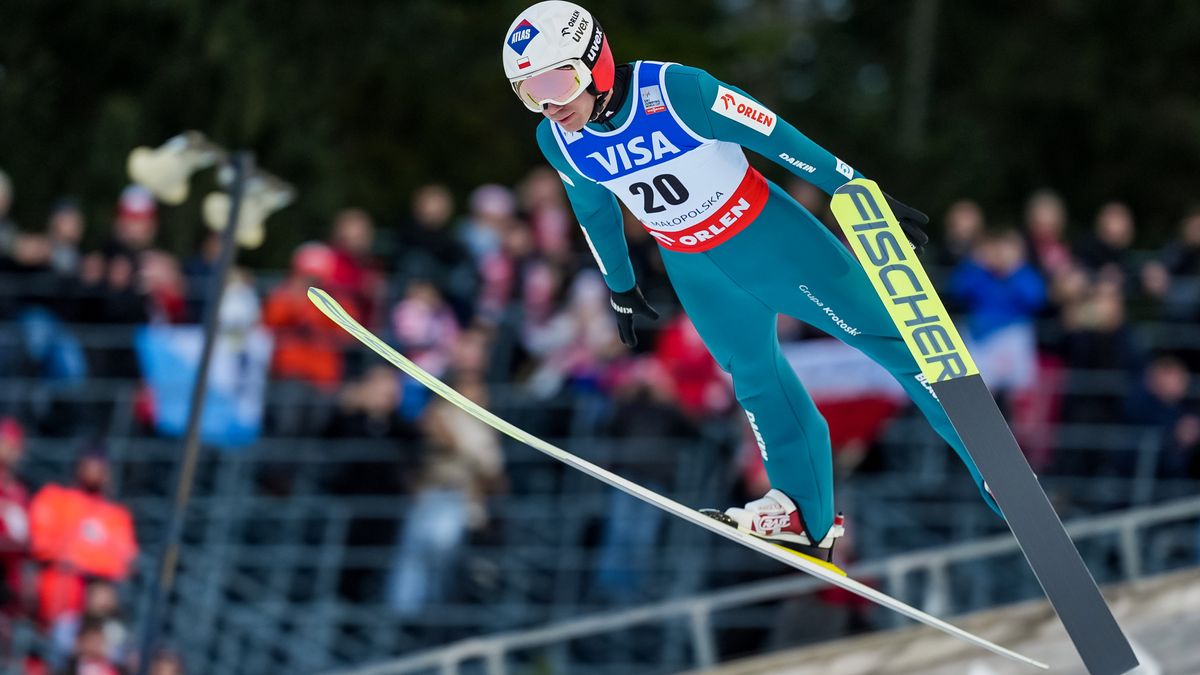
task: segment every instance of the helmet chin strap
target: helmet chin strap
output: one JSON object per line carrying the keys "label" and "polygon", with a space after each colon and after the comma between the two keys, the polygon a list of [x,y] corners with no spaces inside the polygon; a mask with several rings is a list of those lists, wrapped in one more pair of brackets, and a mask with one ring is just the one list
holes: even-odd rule
{"label": "helmet chin strap", "polygon": [[624,100],[631,71],[631,67],[627,63],[617,66],[615,73],[613,87],[605,92],[598,92],[594,90],[594,83],[589,85],[588,91],[596,95],[592,113],[588,123],[606,121],[615,115],[621,108]]}
{"label": "helmet chin strap", "polygon": [[607,104],[611,97],[612,89],[601,94],[594,99],[593,111],[588,121],[590,123],[599,121],[608,106]]}

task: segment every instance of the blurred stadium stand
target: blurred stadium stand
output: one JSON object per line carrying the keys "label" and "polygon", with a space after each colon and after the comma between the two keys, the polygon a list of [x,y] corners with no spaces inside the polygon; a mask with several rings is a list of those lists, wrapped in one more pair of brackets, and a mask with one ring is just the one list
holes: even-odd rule
{"label": "blurred stadium stand", "polygon": [[[601,585],[603,522],[622,513],[608,489],[520,445],[504,443],[508,491],[488,500],[491,522],[484,536],[472,536],[452,563],[450,591],[417,607],[398,608],[387,600],[395,569],[399,534],[413,499],[373,488],[362,476],[403,476],[415,469],[418,450],[376,441],[297,436],[277,427],[272,436],[241,452],[205,451],[198,476],[168,633],[195,673],[319,672],[343,668],[488,634],[537,627],[616,610],[625,618],[581,639],[546,643],[503,655],[510,669],[540,672],[621,673],[672,672],[702,663],[896,625],[894,616],[812,588],[807,580],[782,577],[779,566],[680,522],[655,522],[648,554],[629,553],[623,573],[635,582],[619,592]],[[840,555],[891,592],[941,614],[952,615],[1038,597],[1039,589],[998,521],[983,508],[959,464],[921,420],[909,412],[887,429],[879,454],[881,466],[854,475],[839,491],[840,508],[850,513],[854,542]],[[1058,429],[1056,452],[1082,455],[1075,466],[1113,462],[1126,470],[1084,476],[1044,475],[1041,480],[1067,520],[1113,511],[1079,546],[1099,582],[1108,583],[1196,564],[1200,556],[1196,506],[1185,519],[1130,521],[1121,511],[1198,493],[1196,481],[1156,476],[1157,435],[1116,421],[1111,424],[1066,424]],[[93,380],[67,388],[39,380],[0,380],[0,404],[53,420],[56,410],[80,411],[104,419],[116,493],[136,516],[143,557],[129,595],[134,625],[168,511],[178,441],[145,437],[131,413],[138,389],[137,381]],[[567,421],[557,442],[590,459],[632,475],[651,475],[672,497],[697,506],[727,504],[736,480],[725,425],[714,425],[698,443],[648,438],[615,442],[595,434],[586,399],[574,399],[555,411],[516,389],[492,389],[493,409],[520,426],[551,414]],[[22,473],[34,485],[68,475],[79,441],[47,434],[30,437]],[[310,419],[322,405],[278,381],[267,398],[269,419]],[[1075,394],[1120,399],[1128,389],[1127,373],[1071,372],[1068,385]],[[128,350],[127,328],[80,326],[75,331],[88,350]],[[1190,346],[1199,326],[1160,328],[1140,326],[1155,343]],[[1000,548],[965,544],[973,554],[951,565],[954,544],[999,534]],[[713,614],[722,588],[754,598]],[[696,631],[713,631],[708,646],[697,653]],[[662,620],[649,626],[638,621],[638,610]],[[623,517],[636,520],[654,517],[635,508]],[[371,673],[424,672],[388,668]],[[676,609],[659,617],[663,601]],[[930,548],[932,559],[910,552]]]}

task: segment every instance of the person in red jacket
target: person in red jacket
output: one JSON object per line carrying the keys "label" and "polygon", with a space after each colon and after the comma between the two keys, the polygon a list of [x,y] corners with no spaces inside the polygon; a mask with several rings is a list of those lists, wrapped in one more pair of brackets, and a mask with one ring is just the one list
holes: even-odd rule
{"label": "person in red jacket", "polygon": [[[278,378],[305,382],[323,391],[332,392],[343,379],[343,348],[350,338],[339,328],[318,312],[307,299],[308,286],[325,286],[331,279],[337,262],[333,251],[322,243],[311,242],[299,246],[293,254],[291,274],[267,298],[263,312],[263,323],[273,331],[275,342],[271,374]],[[357,306],[346,297],[333,293],[352,315],[358,317]]]}
{"label": "person in red jacket", "polygon": [[24,431],[15,419],[5,417],[0,419],[0,576],[0,653],[7,653],[12,621],[23,613],[25,592],[23,568],[28,556],[29,529],[28,514],[28,493],[26,488],[16,476],[14,470],[22,457],[24,446]]}

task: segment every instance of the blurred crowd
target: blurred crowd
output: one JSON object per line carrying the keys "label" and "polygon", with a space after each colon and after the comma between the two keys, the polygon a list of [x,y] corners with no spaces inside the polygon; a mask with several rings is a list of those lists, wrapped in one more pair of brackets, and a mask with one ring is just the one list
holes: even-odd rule
{"label": "blurred crowd", "polygon": [[[512,401],[528,402],[522,426],[539,435],[694,439],[722,428],[747,460],[741,497],[759,491],[763,479],[754,444],[728,383],[675,301],[652,239],[631,219],[624,223],[632,261],[646,295],[665,315],[633,352],[620,345],[605,286],[553,171],[539,167],[514,186],[481,185],[460,201],[442,184],[428,184],[413,192],[410,213],[380,228],[367,210],[349,207],[332,215],[327,237],[297,246],[283,275],[238,269],[227,290],[221,313],[268,329],[274,338],[264,430],[266,435],[369,439],[393,444],[410,469],[352,473],[335,479],[344,494],[408,494],[413,506],[393,523],[356,523],[349,544],[392,546],[395,558],[387,575],[348,574],[341,589],[349,600],[385,597],[398,614],[417,612],[431,601],[456,592],[455,554],[467,540],[501,536],[490,524],[489,497],[514,489],[518,477],[506,475],[499,434],[356,348],[352,338],[313,309],[305,294],[310,285],[324,288],[354,315],[425,369],[476,402],[502,411]],[[1136,214],[1119,201],[1103,205],[1093,215],[1069,208],[1053,190],[1031,194],[1019,223],[995,222],[971,199],[954,203],[937,223],[924,261],[940,276],[944,299],[961,318],[984,376],[1001,400],[1038,472],[1093,475],[1130,472],[1129,455],[1056,452],[1059,430],[1081,423],[1139,425],[1161,437],[1158,476],[1200,479],[1200,413],[1194,405],[1192,374],[1200,363],[1200,340],[1164,351],[1142,345],[1133,321],[1193,328],[1200,318],[1200,210],[1182,216],[1175,236],[1158,251],[1136,251]],[[139,362],[128,344],[134,326],[195,324],[201,320],[219,242],[211,234],[183,259],[158,248],[159,207],[150,194],[135,186],[120,193],[104,243],[90,249],[83,209],[69,197],[50,205],[42,227],[19,227],[7,217],[15,189],[0,173],[0,319],[16,338],[0,355],[0,376],[59,383],[140,378]],[[37,546],[37,496],[27,502],[18,469],[22,434],[102,438],[108,431],[104,415],[16,405],[0,427],[0,506],[11,612],[31,611],[55,646],[53,666],[69,673],[81,660],[105,661],[114,673],[126,666],[119,586],[127,573],[75,573],[75,597],[65,614],[51,613],[14,571],[34,565],[44,579],[58,558]],[[640,519],[613,517],[599,537],[602,566],[596,582],[617,592],[636,584],[625,544],[652,541],[657,521],[649,511]],[[799,180],[789,187],[795,197],[828,221],[824,199]],[[788,341],[826,338],[815,330],[784,319],[780,334]],[[1117,389],[1101,396],[1085,393],[1096,370],[1118,379]],[[135,403],[141,433],[154,434],[155,409],[141,398]],[[106,330],[118,345],[97,347],[80,338],[89,325]],[[644,468],[636,479],[654,485],[671,479]],[[638,508],[615,495],[613,514]],[[137,551],[131,527],[122,549],[127,557]],[[80,473],[100,456],[92,449],[82,455]],[[80,490],[94,499],[104,494],[80,480]]]}
{"label": "blurred crowd", "polygon": [[[1115,201],[1101,205],[1092,219],[1090,231],[1071,227],[1065,202],[1054,191],[1040,190],[1027,199],[1022,226],[988,223],[980,205],[966,199],[952,205],[945,214],[943,246],[936,252],[938,266],[947,272],[942,287],[952,310],[962,314],[980,371],[1003,403],[1035,468],[1072,475],[1129,475],[1133,473],[1134,453],[1055,452],[1055,429],[1075,424],[1139,425],[1157,431],[1162,440],[1157,472],[1163,478],[1199,478],[1200,462],[1197,408],[1192,398],[1191,374],[1200,364],[1200,346],[1191,332],[1200,316],[1200,210],[1189,211],[1180,219],[1176,234],[1158,251],[1143,253],[1134,249],[1138,223],[1128,205]],[[1097,384],[1097,374],[1108,375],[1109,385]]]}

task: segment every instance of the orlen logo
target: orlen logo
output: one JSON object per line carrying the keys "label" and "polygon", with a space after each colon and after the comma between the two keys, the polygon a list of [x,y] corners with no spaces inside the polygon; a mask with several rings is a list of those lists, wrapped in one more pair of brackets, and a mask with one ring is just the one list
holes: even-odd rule
{"label": "orlen logo", "polygon": [[572,27],[574,27],[580,16],[580,10],[575,10],[572,14],[566,26],[561,29],[561,35],[566,38],[569,34]]}
{"label": "orlen logo", "polygon": [[[581,41],[585,32],[590,24],[586,18],[581,19],[580,10],[575,10],[569,20],[566,26],[561,29],[561,37],[572,37],[573,41],[577,43]],[[572,29],[574,29],[574,34],[572,35]]]}
{"label": "orlen logo", "polygon": [[776,122],[776,116],[763,105],[720,85],[712,107],[713,111],[768,136],[772,133]]}
{"label": "orlen logo", "polygon": [[611,175],[615,176],[622,171],[626,171],[657,161],[670,154],[678,154],[682,152],[660,131],[654,131],[650,136],[648,148],[646,137],[642,136],[635,137],[625,143],[606,147],[604,156],[599,152],[592,152],[586,156],[593,159]]}

